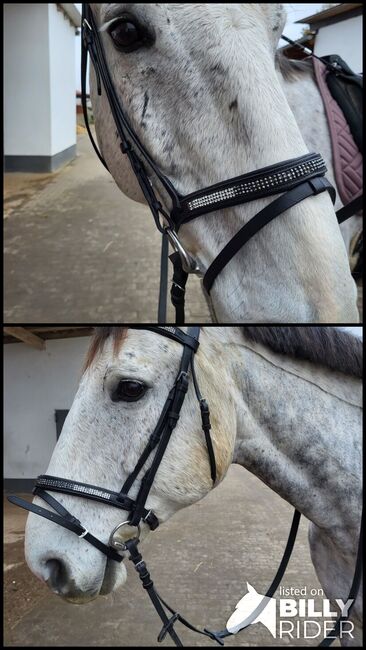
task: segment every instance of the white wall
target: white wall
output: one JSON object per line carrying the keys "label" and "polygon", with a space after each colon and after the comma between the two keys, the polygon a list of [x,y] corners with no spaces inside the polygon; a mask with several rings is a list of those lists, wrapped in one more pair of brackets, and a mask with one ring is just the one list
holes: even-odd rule
{"label": "white wall", "polygon": [[321,27],[316,37],[314,53],[319,56],[334,54],[340,55],[355,73],[361,73],[363,70],[363,41],[362,16],[357,16],[325,27]]}
{"label": "white wall", "polygon": [[71,26],[69,20],[62,11],[58,10],[55,2],[47,5],[49,9],[50,69],[50,97],[52,121],[51,126],[51,155],[55,154],[75,144],[76,140],[76,97],[74,81],[75,35],[75,30]]}
{"label": "white wall", "polygon": [[49,157],[61,152],[76,144],[76,106],[74,69],[75,47],[75,28],[55,3],[4,3],[4,55],[5,59],[4,72],[4,147],[6,156],[44,156]]}
{"label": "white wall", "polygon": [[77,389],[85,353],[89,343],[90,337],[46,341],[46,350],[40,351],[22,343],[4,344],[4,432],[5,478],[34,478],[45,471],[56,442],[55,409],[70,409]]}
{"label": "white wall", "polygon": [[4,8],[4,146],[6,155],[29,155],[50,156],[51,130],[50,99],[50,74],[48,50],[49,43],[48,32],[48,4],[5,3]]}

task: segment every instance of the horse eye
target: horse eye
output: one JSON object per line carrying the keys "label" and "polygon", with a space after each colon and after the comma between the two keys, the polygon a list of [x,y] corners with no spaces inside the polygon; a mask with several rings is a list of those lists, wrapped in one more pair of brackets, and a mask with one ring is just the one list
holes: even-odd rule
{"label": "horse eye", "polygon": [[126,52],[130,52],[136,49],[143,44],[146,44],[149,40],[145,31],[141,28],[139,24],[130,17],[126,17],[121,19],[110,27],[109,33],[116,48]]}
{"label": "horse eye", "polygon": [[145,393],[148,387],[141,381],[136,380],[122,379],[114,390],[111,396],[112,401],[116,402],[121,401],[131,402],[139,400]]}

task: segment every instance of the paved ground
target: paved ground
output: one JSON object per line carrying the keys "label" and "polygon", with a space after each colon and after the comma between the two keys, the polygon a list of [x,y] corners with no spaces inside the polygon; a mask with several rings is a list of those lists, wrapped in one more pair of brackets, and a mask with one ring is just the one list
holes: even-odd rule
{"label": "paved ground", "polygon": [[[264,592],[271,582],[283,553],[292,517],[292,508],[249,473],[238,466],[232,466],[223,484],[201,502],[181,512],[150,536],[144,546],[144,555],[158,589],[164,598],[192,622],[213,629],[222,629],[238,601],[247,591],[247,581],[260,592]],[[23,533],[26,513],[5,502],[5,646],[30,647],[155,646],[159,625],[154,611],[132,567],[128,566],[129,576],[127,585],[115,594],[78,607],[61,601],[31,574],[24,562],[23,551]],[[307,539],[307,522],[303,520],[293,554],[281,586],[313,589],[320,588],[310,560]],[[317,645],[316,639],[274,639],[261,622],[225,642],[226,646],[250,646]],[[183,643],[188,646],[213,646],[212,642],[181,627]],[[322,601],[315,596],[316,609]],[[171,645],[167,639],[162,645]]]}
{"label": "paved ground", "polygon": [[[5,307],[4,316],[7,323],[31,322],[36,323],[145,322],[156,322],[159,278],[160,238],[148,209],[128,199],[122,194],[96,157],[87,136],[83,134],[78,137],[78,158],[56,174],[5,174]],[[192,276],[188,281],[187,302],[187,320],[194,322],[211,322],[198,279]],[[174,311],[170,308],[167,322],[174,322]]]}

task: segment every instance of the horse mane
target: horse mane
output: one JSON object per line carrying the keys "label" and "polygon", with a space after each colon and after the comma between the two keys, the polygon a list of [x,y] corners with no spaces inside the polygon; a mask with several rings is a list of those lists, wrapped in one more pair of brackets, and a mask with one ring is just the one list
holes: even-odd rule
{"label": "horse mane", "polygon": [[362,353],[363,345],[362,340],[350,334],[335,327],[295,326],[278,327],[248,326],[242,326],[244,337],[253,342],[262,344],[275,352],[315,363],[354,377],[362,378]]}
{"label": "horse mane", "polygon": [[313,73],[313,68],[312,63],[310,58],[303,60],[298,60],[290,59],[284,55],[281,51],[277,50],[275,54],[275,64],[285,81],[295,81],[301,78],[305,74]]}
{"label": "horse mane", "polygon": [[[335,327],[295,326],[276,327],[268,326],[242,326],[241,329],[245,337],[250,341],[263,344],[275,352],[322,365],[351,376],[362,378],[362,341],[350,334]],[[107,327],[96,327],[95,332],[88,350],[84,366],[83,373],[89,368],[98,354],[102,352],[105,342],[111,336],[113,340],[114,351],[116,354],[127,335],[128,327],[118,326],[109,326]]]}
{"label": "horse mane", "polygon": [[113,339],[114,353],[116,354],[127,334],[127,327],[119,326],[108,326],[104,327],[95,327],[95,331],[93,336],[87,353],[82,372],[84,372],[90,367],[97,355],[102,352],[105,342],[111,335]]}

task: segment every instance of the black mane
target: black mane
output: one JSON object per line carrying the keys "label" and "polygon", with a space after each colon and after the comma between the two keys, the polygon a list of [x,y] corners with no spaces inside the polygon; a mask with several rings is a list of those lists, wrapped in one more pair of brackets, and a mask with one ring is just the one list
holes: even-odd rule
{"label": "black mane", "polygon": [[350,334],[335,327],[313,327],[289,326],[285,327],[257,326],[242,326],[242,330],[245,337],[250,341],[260,343],[279,353],[326,366],[332,369],[362,379],[362,340]]}

